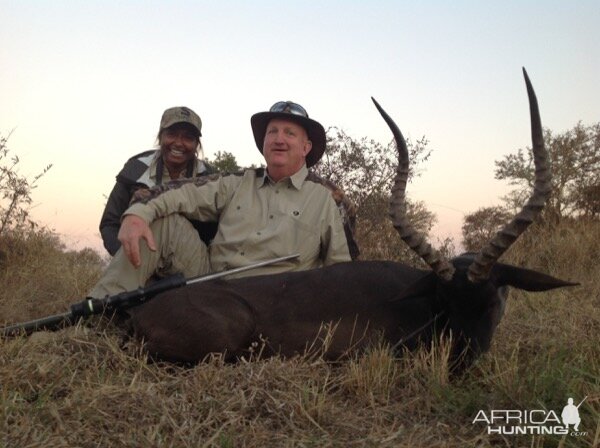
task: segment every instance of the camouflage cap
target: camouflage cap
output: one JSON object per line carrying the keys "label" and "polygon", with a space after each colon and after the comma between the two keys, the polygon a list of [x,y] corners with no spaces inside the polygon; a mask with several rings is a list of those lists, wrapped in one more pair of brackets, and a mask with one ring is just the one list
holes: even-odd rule
{"label": "camouflage cap", "polygon": [[186,107],[173,107],[164,111],[161,119],[160,128],[161,131],[177,123],[188,123],[197,129],[199,136],[202,136],[201,131],[202,123],[200,117],[192,110]]}

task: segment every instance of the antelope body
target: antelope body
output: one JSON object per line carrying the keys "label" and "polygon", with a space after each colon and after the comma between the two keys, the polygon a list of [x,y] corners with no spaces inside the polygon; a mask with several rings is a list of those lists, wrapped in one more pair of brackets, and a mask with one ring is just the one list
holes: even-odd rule
{"label": "antelope body", "polygon": [[533,147],[536,169],[536,181],[533,193],[521,212],[480,252],[446,260],[426,242],[424,236],[415,231],[406,220],[404,198],[408,172],[408,153],[401,133],[393,121],[374,100],[376,106],[392,131],[398,147],[399,159],[390,207],[393,224],[402,238],[433,270],[424,270],[389,261],[354,261],[313,270],[208,282],[164,293],[132,311],[131,325],[135,333],[145,341],[145,348],[151,356],[171,361],[198,362],[211,353],[222,353],[231,361],[245,355],[254,343],[264,344],[263,355],[293,356],[312,348],[321,350],[327,358],[334,359],[365,347],[376,339],[382,338],[394,347],[414,348],[421,342],[427,343],[439,335],[452,334],[451,360],[454,367],[467,367],[479,353],[488,350],[495,329],[504,312],[508,286],[531,291],[542,291],[575,284],[538,272],[501,263],[496,261],[542,210],[550,192],[550,173],[536,98],[529,79],[524,71],[530,105]]}

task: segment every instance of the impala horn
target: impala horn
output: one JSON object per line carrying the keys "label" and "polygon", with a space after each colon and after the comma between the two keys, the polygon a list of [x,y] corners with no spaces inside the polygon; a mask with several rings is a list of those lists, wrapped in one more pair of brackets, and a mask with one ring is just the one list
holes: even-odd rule
{"label": "impala horn", "polygon": [[532,149],[534,157],[535,173],[535,182],[532,194],[520,212],[476,255],[475,259],[468,269],[468,277],[471,282],[482,282],[488,278],[493,265],[499,258],[527,228],[542,211],[552,191],[550,165],[544,143],[542,126],[536,96],[526,71],[523,67],[523,72],[526,84],[530,108],[532,143]]}
{"label": "impala horn", "polygon": [[390,200],[390,215],[394,227],[397,231],[404,242],[430,266],[437,276],[446,281],[450,281],[455,271],[455,267],[427,242],[426,236],[415,230],[409,222],[406,213],[405,193],[409,170],[409,159],[407,147],[404,137],[398,127],[392,119],[383,109],[373,97],[372,99],[375,105],[381,115],[389,127],[394,137],[398,152],[398,163]]}

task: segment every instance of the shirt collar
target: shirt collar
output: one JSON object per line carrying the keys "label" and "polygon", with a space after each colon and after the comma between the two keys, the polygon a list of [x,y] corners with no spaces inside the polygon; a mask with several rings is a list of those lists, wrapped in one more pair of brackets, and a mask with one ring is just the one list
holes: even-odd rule
{"label": "shirt collar", "polygon": [[[305,180],[308,175],[308,169],[305,163],[298,171],[289,177],[284,179],[279,182],[285,182],[298,190],[300,190]],[[259,188],[266,185],[273,184],[277,184],[269,176],[265,167],[263,177],[263,181],[260,185]]]}
{"label": "shirt collar", "polygon": [[305,180],[308,175],[308,169],[305,163],[301,168],[300,170],[290,177],[290,183],[298,190],[300,190]]}

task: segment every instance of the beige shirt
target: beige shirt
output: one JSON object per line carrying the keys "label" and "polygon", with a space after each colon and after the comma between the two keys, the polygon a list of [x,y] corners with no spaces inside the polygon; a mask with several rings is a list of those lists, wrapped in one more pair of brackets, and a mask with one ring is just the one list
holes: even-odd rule
{"label": "beige shirt", "polygon": [[218,271],[248,265],[261,260],[299,253],[299,259],[261,269],[261,274],[320,267],[351,259],[340,213],[330,190],[313,179],[304,165],[301,170],[292,176],[275,183],[269,178],[264,169],[249,169],[238,175],[210,175],[182,182],[171,183],[153,191],[153,195],[144,201],[131,206],[125,213],[139,216],[149,223],[156,219],[174,213],[180,213],[191,219],[210,221],[219,220],[219,229],[209,249],[212,271]]}

